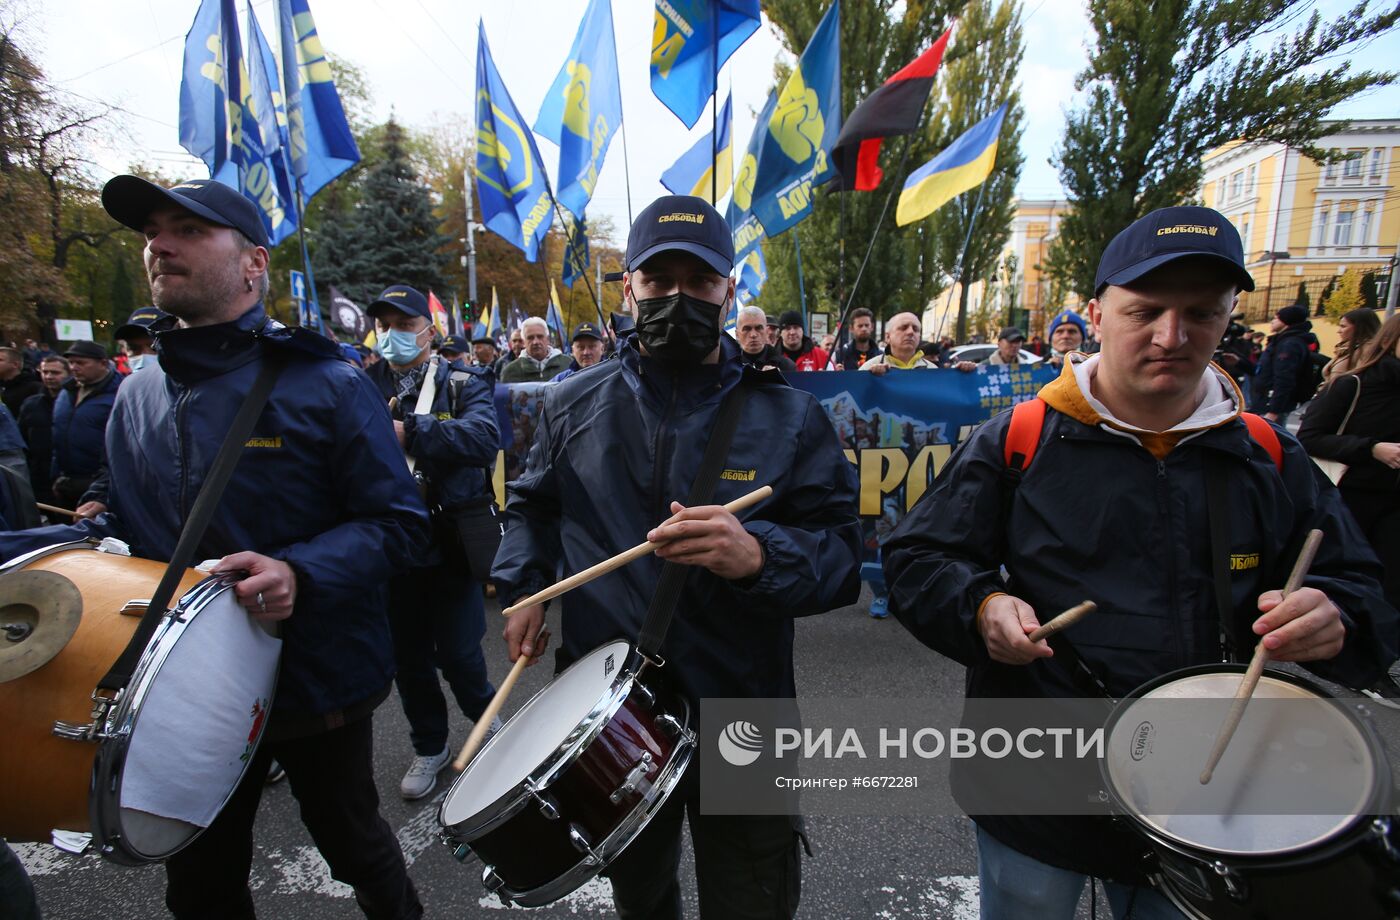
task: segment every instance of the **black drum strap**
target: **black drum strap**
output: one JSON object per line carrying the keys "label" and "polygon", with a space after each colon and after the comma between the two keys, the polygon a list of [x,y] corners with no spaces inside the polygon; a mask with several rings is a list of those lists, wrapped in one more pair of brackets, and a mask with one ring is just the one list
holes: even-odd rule
{"label": "black drum strap", "polygon": [[[742,407],[747,398],[750,385],[742,380],[729,393],[719,408],[716,421],[686,503],[686,507],[705,505],[711,502],[726,457],[736,431]],[[694,567],[667,561],[663,567],[637,642],[638,653],[654,661],[658,660],[684,582]]]}
{"label": "black drum strap", "polygon": [[168,564],[145,613],[126,647],[108,672],[98,683],[98,688],[116,692],[126,687],[162,617],[166,612],[202,538],[255,424],[285,363],[285,357],[271,349],[266,349],[256,378],[232,422],[194,502]]}
{"label": "black drum strap", "polygon": [[1232,625],[1234,619],[1229,567],[1230,559],[1228,529],[1228,496],[1225,486],[1227,473],[1222,458],[1212,453],[1208,456],[1205,468],[1209,534],[1209,548],[1218,616],[1218,633],[1221,661],[1237,661]]}

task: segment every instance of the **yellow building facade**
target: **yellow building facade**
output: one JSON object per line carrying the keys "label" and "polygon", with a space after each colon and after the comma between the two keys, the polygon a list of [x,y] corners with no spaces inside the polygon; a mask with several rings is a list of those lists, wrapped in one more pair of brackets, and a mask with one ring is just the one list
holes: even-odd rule
{"label": "yellow building facade", "polygon": [[1358,119],[1318,141],[1318,146],[1352,154],[1352,159],[1325,166],[1283,145],[1231,142],[1206,155],[1201,200],[1222,213],[1240,230],[1248,266],[1257,284],[1255,293],[1243,295],[1240,302],[1250,321],[1260,321],[1298,300],[1300,288],[1305,289],[1314,311],[1329,283],[1349,268],[1371,273],[1384,291],[1400,241],[1400,119]]}

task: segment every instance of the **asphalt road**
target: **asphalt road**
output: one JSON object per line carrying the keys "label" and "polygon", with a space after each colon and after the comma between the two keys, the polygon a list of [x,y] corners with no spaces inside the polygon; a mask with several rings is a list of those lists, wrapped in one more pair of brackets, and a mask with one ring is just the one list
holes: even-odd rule
{"label": "asphalt road", "polygon": [[[976,856],[970,823],[956,817],[834,818],[809,817],[808,831],[816,856],[805,861],[800,916],[814,918],[973,918],[977,916]],[[815,697],[876,698],[959,694],[962,686],[962,669],[916,644],[894,620],[872,620],[867,614],[868,591],[857,606],[798,621],[796,654],[799,694]],[[376,770],[384,815],[398,835],[429,917],[497,918],[507,910],[481,887],[478,872],[460,865],[437,839],[436,804],[450,777],[447,770],[435,795],[411,804],[400,799],[397,786],[410,757],[406,724],[395,697],[380,708],[375,716]],[[260,917],[323,920],[361,917],[348,888],[334,881],[298,819],[295,803],[285,782],[266,789],[256,829],[252,886]],[[160,867],[128,868],[110,864],[93,855],[72,856],[45,844],[16,844],[15,848],[33,877],[45,917],[54,920],[163,917],[164,872]],[[533,913],[540,918],[611,917],[607,883],[597,880],[563,901]],[[528,669],[507,709],[523,704],[548,678],[545,666]],[[488,636],[488,661],[497,682],[508,669],[499,642]],[[456,713],[452,744],[461,744],[471,726]],[[692,874],[688,866],[683,887],[689,894],[689,915],[695,916]]]}

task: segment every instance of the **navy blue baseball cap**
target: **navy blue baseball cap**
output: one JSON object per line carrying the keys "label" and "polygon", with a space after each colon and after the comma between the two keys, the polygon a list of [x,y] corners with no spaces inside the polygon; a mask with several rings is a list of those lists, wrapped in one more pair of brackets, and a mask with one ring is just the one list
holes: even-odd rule
{"label": "navy blue baseball cap", "polygon": [[570,341],[576,341],[581,338],[593,338],[600,341],[604,341],[604,336],[596,324],[588,322],[583,322],[576,326]]}
{"label": "navy blue baseball cap", "polygon": [[706,200],[693,196],[665,196],[653,202],[638,215],[629,232],[626,257],[627,272],[635,271],[646,261],[659,253],[676,250],[687,252],[700,258],[720,275],[728,276],[733,269],[734,259],[733,241],[729,226],[722,216]]}
{"label": "navy blue baseball cap", "polygon": [[1228,266],[1243,291],[1254,291],[1254,281],[1245,267],[1243,247],[1237,230],[1223,215],[1213,209],[1195,206],[1179,206],[1159,209],[1139,219],[1115,236],[1102,254],[1095,280],[1095,296],[1101,296],[1105,287],[1128,285],[1155,269],[1181,258],[1193,256],[1210,257]]}
{"label": "navy blue baseball cap", "polygon": [[439,352],[444,354],[449,353],[460,354],[465,353],[468,349],[468,344],[466,339],[459,335],[451,335],[444,338],[439,348]]}
{"label": "navy blue baseball cap", "polygon": [[427,298],[419,291],[409,285],[390,285],[365,309],[369,315],[377,318],[383,308],[389,307],[411,316],[420,316],[431,319],[431,314]]}
{"label": "navy blue baseball cap", "polygon": [[171,316],[153,305],[139,308],[131,313],[124,324],[116,329],[113,338],[120,340],[126,340],[135,337],[154,337],[152,327],[162,320]]}
{"label": "navy blue baseball cap", "polygon": [[212,223],[236,229],[258,246],[269,246],[267,233],[257,206],[237,190],[211,179],[185,180],[167,189],[139,177],[131,175],[119,175],[108,181],[103,188],[101,196],[103,207],[113,219],[134,230],[144,231],[147,218],[156,209],[169,205],[180,207]]}

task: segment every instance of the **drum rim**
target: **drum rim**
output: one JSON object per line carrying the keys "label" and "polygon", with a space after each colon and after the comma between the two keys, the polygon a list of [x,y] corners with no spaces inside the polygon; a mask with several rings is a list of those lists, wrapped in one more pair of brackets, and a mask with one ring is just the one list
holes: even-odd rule
{"label": "drum rim", "polygon": [[110,554],[132,556],[129,552],[122,554],[111,553],[100,549],[101,541],[93,538],[84,539],[49,545],[35,549],[14,557],[7,562],[0,564],[0,575],[13,571],[21,570],[39,559],[52,555],[73,550],[84,550],[106,552]]}
{"label": "drum rim", "polygon": [[[454,794],[470,773],[470,764],[454,780],[438,808],[438,824],[444,831],[444,836],[456,845],[470,842],[494,830],[519,813],[536,794],[550,787],[564,771],[579,759],[584,751],[599,735],[630,695],[637,679],[637,670],[624,666],[581,721],[538,766],[496,799],[459,821],[451,824],[445,821],[447,807]],[[579,658],[550,680],[531,700],[574,668],[583,664],[601,649],[616,645],[626,646],[629,660],[636,649],[627,640],[612,640],[597,647]],[[503,723],[507,727],[527,708],[528,702]],[[477,754],[482,755],[497,740],[494,736]],[[471,823],[480,816],[488,813],[490,817]]]}
{"label": "drum rim", "polygon": [[534,888],[517,891],[504,885],[496,892],[504,898],[526,908],[546,906],[568,895],[604,871],[630,843],[638,837],[674,792],[695,754],[696,739],[689,729],[689,703],[680,698],[685,711],[685,731],[677,738],[672,756],[663,767],[663,772],[644,794],[643,798],[611,832],[592,848],[597,860],[587,854],[559,877]]}
{"label": "drum rim", "polygon": [[[1370,720],[1356,716],[1344,700],[1313,681],[1288,671],[1266,666],[1263,675],[1294,685],[1335,703],[1357,729],[1375,762],[1377,781],[1367,800],[1368,807],[1353,815],[1326,837],[1292,846],[1267,850],[1245,851],[1211,848],[1178,838],[1142,818],[1120,795],[1110,777],[1107,757],[1099,765],[1104,794],[1108,796],[1115,814],[1127,821],[1154,844],[1163,846],[1183,856],[1199,860],[1202,854],[1218,857],[1227,857],[1254,866],[1266,865],[1284,857],[1317,850],[1339,842],[1378,815],[1387,813],[1386,798],[1390,768],[1382,745]],[[1221,662],[1196,665],[1170,671],[1140,685],[1117,701],[1104,726],[1106,738],[1134,702],[1149,692],[1178,679],[1204,674],[1244,673],[1249,665],[1244,663]]]}
{"label": "drum rim", "polygon": [[[90,815],[92,834],[103,855],[114,861],[128,865],[143,865],[168,859],[195,841],[208,828],[201,828],[172,850],[159,854],[148,854],[139,850],[128,840],[121,818],[119,779],[125,766],[127,752],[145,697],[165,662],[190,624],[208,607],[209,603],[235,585],[239,579],[237,575],[225,573],[205,578],[180,597],[172,609],[162,616],[162,621],[143,653],[125,691],[119,695],[102,729],[105,738],[99,742],[93,770],[93,782],[90,793]],[[254,758],[250,756],[233,787],[228,790],[215,813],[222,812],[240,784]],[[261,744],[266,728],[266,723],[260,728],[254,751]],[[280,669],[274,677],[271,698],[275,698]]]}

